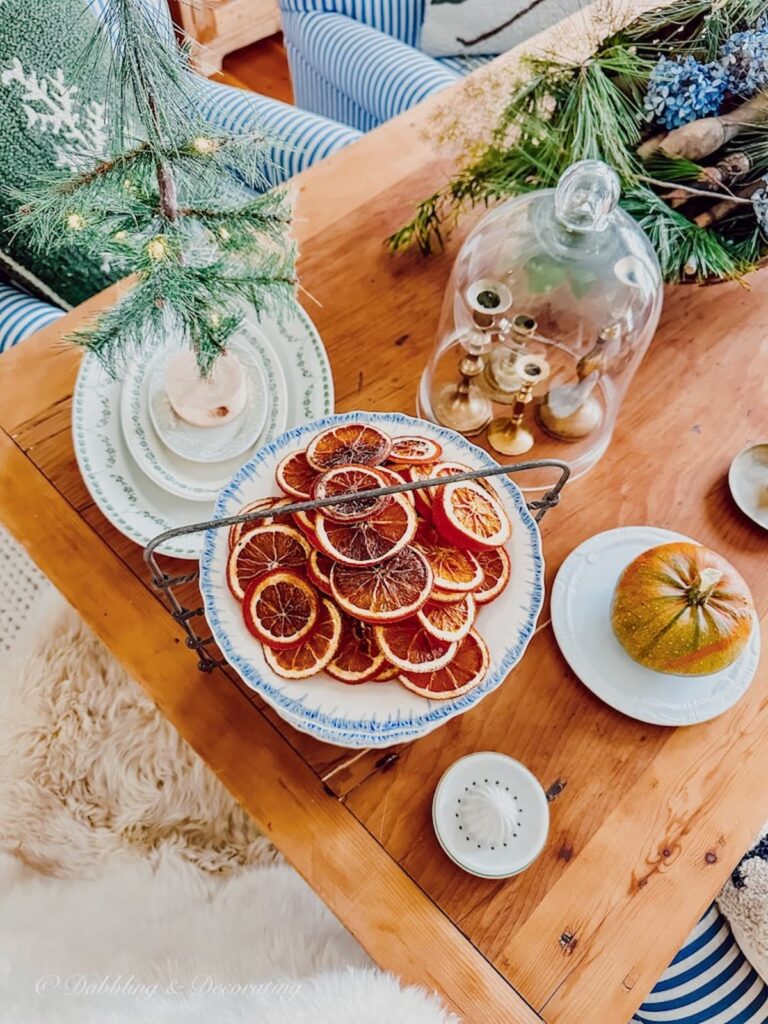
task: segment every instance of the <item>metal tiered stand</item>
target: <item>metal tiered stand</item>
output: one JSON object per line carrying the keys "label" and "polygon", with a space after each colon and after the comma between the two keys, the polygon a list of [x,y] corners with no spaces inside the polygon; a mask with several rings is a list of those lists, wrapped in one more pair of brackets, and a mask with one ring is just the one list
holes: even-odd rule
{"label": "metal tiered stand", "polygon": [[[169,530],[154,538],[144,550],[144,559],[150,571],[152,584],[160,592],[173,619],[181,625],[186,635],[186,646],[197,653],[199,670],[208,672],[227,663],[210,651],[216,640],[210,634],[202,635],[196,627],[199,620],[205,621],[204,609],[199,606],[187,607],[183,596],[177,592],[198,580],[199,570],[181,575],[170,575],[163,571],[157,560],[158,549],[169,540],[214,529],[228,528],[239,523],[274,517],[275,511],[266,510],[211,520]],[[538,524],[548,510],[559,503],[560,495],[570,475],[569,465],[559,460],[548,459],[505,465],[443,477],[378,488],[342,496],[298,502],[280,507],[279,512],[280,517],[297,512],[307,512],[365,497],[373,498],[458,482],[548,468],[560,470],[560,478],[541,498],[526,503]]]}

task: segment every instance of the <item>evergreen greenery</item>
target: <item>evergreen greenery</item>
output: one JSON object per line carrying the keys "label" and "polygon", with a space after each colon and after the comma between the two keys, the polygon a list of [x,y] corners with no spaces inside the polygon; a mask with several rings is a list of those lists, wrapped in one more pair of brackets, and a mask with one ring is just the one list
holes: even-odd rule
{"label": "evergreen greenery", "polygon": [[[765,14],[765,0],[680,0],[645,14],[604,40],[587,61],[571,64],[556,58],[530,57],[524,60],[524,84],[511,96],[487,147],[439,190],[420,203],[412,220],[388,239],[395,251],[417,245],[425,254],[441,244],[463,210],[541,188],[553,187],[567,166],[581,159],[598,158],[612,165],[621,177],[624,206],[652,237],[666,280],[739,278],[755,268],[768,254],[768,244],[757,223],[751,203],[737,195],[727,216],[703,227],[695,218],[734,193],[727,182],[721,185],[710,169],[691,159],[665,156],[660,150],[642,161],[637,145],[660,130],[649,123],[645,100],[649,80],[661,56],[688,57],[707,62],[717,56],[725,40],[735,32],[757,25]],[[736,153],[749,164],[749,173],[733,190],[751,184],[754,191],[768,171],[768,146],[765,129],[746,130],[706,162],[713,164]]]}
{"label": "evergreen greenery", "polygon": [[41,251],[50,252],[76,239],[84,251],[99,254],[135,281],[122,299],[70,339],[96,353],[111,373],[117,374],[124,361],[158,331],[171,328],[182,333],[196,353],[201,373],[207,374],[242,321],[243,301],[258,311],[279,308],[293,297],[295,286],[295,252],[288,233],[292,213],[284,191],[267,191],[263,168],[270,141],[261,131],[232,134],[209,127],[198,115],[196,79],[188,67],[187,54],[158,29],[142,0],[108,0],[107,16],[82,56],[85,66],[95,63],[104,47],[114,48],[107,99],[110,153],[93,155],[93,162],[78,172],[58,171],[16,193],[15,227]]}

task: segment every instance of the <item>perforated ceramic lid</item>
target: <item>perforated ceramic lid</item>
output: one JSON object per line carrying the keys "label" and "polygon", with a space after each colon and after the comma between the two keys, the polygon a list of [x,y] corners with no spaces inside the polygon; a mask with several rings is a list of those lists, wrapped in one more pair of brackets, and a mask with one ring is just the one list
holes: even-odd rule
{"label": "perforated ceramic lid", "polygon": [[549,828],[549,812],[546,794],[535,776],[521,763],[505,755],[493,752],[481,752],[458,759],[445,773],[436,788],[433,800],[433,822],[438,841],[449,858],[469,873],[482,877],[497,878],[512,876],[524,870],[538,857],[545,845]]}

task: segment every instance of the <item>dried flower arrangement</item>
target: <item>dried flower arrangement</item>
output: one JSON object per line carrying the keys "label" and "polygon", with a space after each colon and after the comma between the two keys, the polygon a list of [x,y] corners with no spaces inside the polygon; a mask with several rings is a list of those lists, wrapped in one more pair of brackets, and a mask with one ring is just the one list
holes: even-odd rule
{"label": "dried flower arrangement", "polygon": [[651,237],[667,281],[742,278],[768,258],[768,15],[766,0],[676,0],[672,4],[645,11],[618,29],[607,15],[597,21],[604,38],[577,59],[546,53],[524,57],[522,78],[518,64],[515,85],[486,78],[467,85],[474,93],[487,91],[490,103],[506,89],[503,108],[489,135],[478,147],[467,143],[459,170],[446,186],[420,204],[413,219],[389,239],[394,250],[416,245],[428,254],[465,209],[539,188],[552,187],[570,162],[595,157],[612,165],[622,180],[623,204]]}

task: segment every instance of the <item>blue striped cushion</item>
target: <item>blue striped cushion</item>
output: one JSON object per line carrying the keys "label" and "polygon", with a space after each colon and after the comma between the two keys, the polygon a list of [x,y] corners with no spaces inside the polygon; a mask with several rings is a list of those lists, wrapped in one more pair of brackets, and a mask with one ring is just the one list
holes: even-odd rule
{"label": "blue striped cushion", "polygon": [[727,921],[714,904],[704,916],[633,1019],[636,1024],[765,1024],[768,1019],[768,987],[747,961],[737,945]]}
{"label": "blue striped cushion", "polygon": [[[306,14],[286,12],[283,16],[283,29],[289,45],[289,59],[298,52],[306,63],[333,87],[374,118],[374,124],[384,121],[411,107],[436,91],[454,83],[461,77],[459,73],[389,36],[343,15],[312,13]],[[301,74],[302,68],[292,63],[295,96],[298,105],[326,116],[339,117],[339,105],[328,103],[327,96],[314,92]],[[360,130],[366,129],[358,118],[349,123]]]}
{"label": "blue striped cushion", "polygon": [[357,104],[353,99],[337,88],[325,77],[309,64],[302,54],[286,40],[286,48],[291,70],[291,79],[295,97],[305,106],[309,103],[318,116],[324,116],[360,132],[368,132],[380,123],[378,118]]}
{"label": "blue striped cushion", "polygon": [[265,173],[271,185],[280,184],[292,176],[356,140],[360,137],[360,133],[346,126],[278,101],[207,80],[200,80],[201,113],[208,122],[228,131],[262,129],[277,139],[270,151]]}
{"label": "blue striped cushion", "polygon": [[280,8],[284,15],[296,12],[300,13],[340,14],[360,23],[366,25],[413,47],[417,45],[424,16],[425,0],[280,0]]}
{"label": "blue striped cushion", "polygon": [[0,354],[64,315],[62,310],[30,296],[6,284],[0,283]]}

